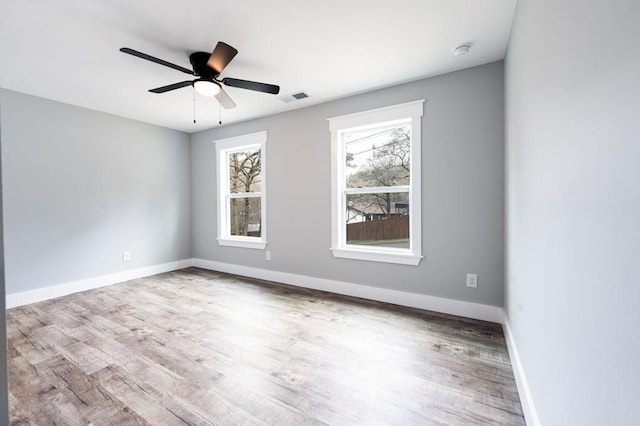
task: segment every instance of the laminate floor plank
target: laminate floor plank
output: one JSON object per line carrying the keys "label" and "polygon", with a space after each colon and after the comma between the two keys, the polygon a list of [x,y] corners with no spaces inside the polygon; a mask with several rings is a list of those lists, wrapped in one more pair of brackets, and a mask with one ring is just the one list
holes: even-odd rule
{"label": "laminate floor plank", "polygon": [[401,425],[525,425],[501,325],[342,296],[194,268],[188,268],[7,310],[7,323],[11,425],[329,425],[378,424]]}

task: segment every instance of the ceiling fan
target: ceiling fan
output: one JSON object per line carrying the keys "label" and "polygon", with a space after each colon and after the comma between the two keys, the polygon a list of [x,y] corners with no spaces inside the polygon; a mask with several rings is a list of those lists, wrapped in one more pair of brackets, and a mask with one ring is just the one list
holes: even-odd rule
{"label": "ceiling fan", "polygon": [[278,94],[280,89],[277,85],[226,77],[219,80],[219,76],[232,59],[237,55],[238,51],[231,46],[223,42],[218,42],[212,53],[202,52],[194,52],[189,57],[192,66],[192,70],[126,47],[120,48],[121,52],[125,53],[198,77],[193,80],[184,81],[148,90],[153,93],[162,93],[188,86],[193,86],[196,91],[208,96],[215,96],[223,108],[228,109],[235,108],[236,104],[222,88],[222,84],[227,86],[241,88],[271,94]]}

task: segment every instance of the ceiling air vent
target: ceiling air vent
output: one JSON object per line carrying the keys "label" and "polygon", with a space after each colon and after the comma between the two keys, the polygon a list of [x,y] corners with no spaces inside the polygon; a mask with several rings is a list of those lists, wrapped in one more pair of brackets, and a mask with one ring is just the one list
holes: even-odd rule
{"label": "ceiling air vent", "polygon": [[302,92],[291,93],[293,94],[283,95],[278,98],[283,102],[287,103],[304,99],[309,97],[306,93],[301,91]]}

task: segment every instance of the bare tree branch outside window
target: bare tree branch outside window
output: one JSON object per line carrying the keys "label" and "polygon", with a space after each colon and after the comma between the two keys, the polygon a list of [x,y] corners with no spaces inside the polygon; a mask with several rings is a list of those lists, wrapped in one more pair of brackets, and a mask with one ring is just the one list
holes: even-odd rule
{"label": "bare tree branch outside window", "polygon": [[[229,171],[230,193],[249,193],[261,191],[261,149],[256,150],[236,152],[229,154]],[[231,210],[230,214],[231,224],[231,235],[245,235],[260,236],[261,232],[261,202],[260,197],[231,198]]]}
{"label": "bare tree branch outside window", "polygon": [[[363,150],[362,143],[357,144],[359,151],[352,152],[347,149],[346,158],[346,166],[356,171],[347,175],[346,184],[347,188],[388,187],[410,185],[410,153],[411,141],[409,125],[390,129],[382,134],[375,134],[375,141]],[[388,217],[396,213],[393,208],[397,203],[401,203],[405,197],[404,193],[373,193],[352,195],[352,207],[365,212],[382,214]],[[371,136],[362,136],[363,140]],[[359,157],[364,158],[359,162]]]}

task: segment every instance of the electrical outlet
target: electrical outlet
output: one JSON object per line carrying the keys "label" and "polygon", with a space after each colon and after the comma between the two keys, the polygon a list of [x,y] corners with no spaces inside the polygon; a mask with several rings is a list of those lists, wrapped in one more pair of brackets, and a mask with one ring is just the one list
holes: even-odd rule
{"label": "electrical outlet", "polygon": [[269,261],[271,260],[271,251],[266,251],[265,256],[266,260]]}
{"label": "electrical outlet", "polygon": [[123,262],[127,262],[131,261],[131,252],[129,251],[123,251],[122,254],[122,260]]}
{"label": "electrical outlet", "polygon": [[473,274],[467,273],[466,282],[466,286],[472,288],[477,288],[478,280],[477,274]]}

